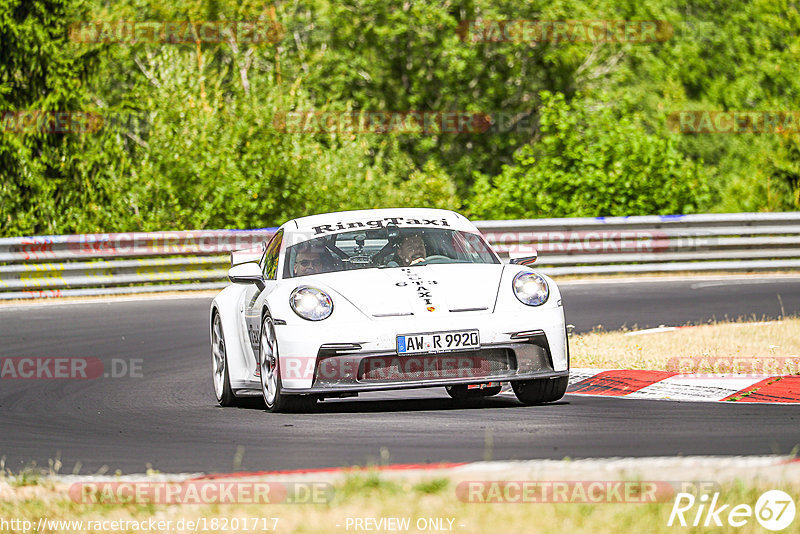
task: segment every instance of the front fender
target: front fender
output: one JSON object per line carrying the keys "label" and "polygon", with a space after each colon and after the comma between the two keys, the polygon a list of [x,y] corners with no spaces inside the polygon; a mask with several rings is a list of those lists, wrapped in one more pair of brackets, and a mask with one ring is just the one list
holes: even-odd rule
{"label": "front fender", "polygon": [[234,391],[238,389],[245,389],[252,386],[252,382],[256,379],[248,363],[247,351],[243,343],[242,331],[241,325],[243,316],[240,309],[246,286],[239,284],[232,284],[220,292],[213,300],[209,312],[209,334],[215,312],[219,313],[225,342],[228,370],[231,386]]}

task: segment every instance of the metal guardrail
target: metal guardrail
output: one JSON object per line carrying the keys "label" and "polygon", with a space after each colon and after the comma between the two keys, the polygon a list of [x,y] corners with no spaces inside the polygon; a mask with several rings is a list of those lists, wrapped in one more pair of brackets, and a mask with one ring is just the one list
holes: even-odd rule
{"label": "metal guardrail", "polygon": [[499,253],[505,257],[530,255],[535,249],[538,253],[537,269],[551,275],[673,272],[742,271],[800,269],[800,212],[778,213],[700,214],[696,215],[542,219],[476,222],[477,226]]}
{"label": "metal guardrail", "polygon": [[62,236],[41,236],[0,239],[0,300],[172,291],[223,288],[227,283],[227,271],[230,264],[230,251],[254,248],[273,235],[275,228],[255,230],[224,230],[70,235]]}
{"label": "metal guardrail", "polygon": [[[504,259],[538,253],[537,269],[550,275],[583,274],[781,270],[800,270],[800,212],[587,218],[535,219],[499,221],[480,221],[475,224]],[[223,288],[226,284],[231,251],[254,248],[270,238],[275,228],[255,230],[227,230],[42,236],[0,239],[0,300],[66,296],[80,296]]]}

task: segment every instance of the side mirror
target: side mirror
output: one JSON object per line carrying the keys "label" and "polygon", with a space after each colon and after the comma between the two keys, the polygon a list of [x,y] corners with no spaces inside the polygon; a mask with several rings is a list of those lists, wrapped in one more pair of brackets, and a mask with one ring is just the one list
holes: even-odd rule
{"label": "side mirror", "polygon": [[234,266],[250,262],[259,262],[263,253],[263,247],[259,247],[255,248],[242,250],[231,251],[231,266]]}
{"label": "side mirror", "polygon": [[527,256],[513,257],[509,260],[509,263],[514,264],[519,264],[529,266],[536,262],[538,255],[535,250],[531,255]]}
{"label": "side mirror", "polygon": [[228,271],[228,276],[231,282],[238,284],[256,284],[261,291],[265,288],[265,280],[261,268],[258,263],[249,262],[234,266]]}

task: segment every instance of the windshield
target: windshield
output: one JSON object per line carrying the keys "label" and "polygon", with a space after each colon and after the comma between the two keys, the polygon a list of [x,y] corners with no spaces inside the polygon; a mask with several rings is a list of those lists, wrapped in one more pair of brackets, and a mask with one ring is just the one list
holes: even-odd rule
{"label": "windshield", "polygon": [[420,265],[458,263],[499,264],[499,260],[480,235],[450,229],[430,228],[399,228],[390,225],[384,228],[343,232],[313,239],[287,248],[284,274],[284,278],[367,268],[391,268]]}

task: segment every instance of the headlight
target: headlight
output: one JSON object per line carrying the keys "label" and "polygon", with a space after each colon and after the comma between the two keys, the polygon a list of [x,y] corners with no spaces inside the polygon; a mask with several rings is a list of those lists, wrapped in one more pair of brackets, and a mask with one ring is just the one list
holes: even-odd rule
{"label": "headlight", "polygon": [[524,304],[531,306],[539,306],[546,302],[549,296],[549,289],[547,283],[543,277],[537,273],[527,272],[520,272],[514,277],[512,285],[515,296]]}
{"label": "headlight", "polygon": [[293,311],[302,318],[313,321],[319,321],[325,319],[331,315],[333,308],[333,302],[329,295],[323,291],[312,287],[303,286],[295,289],[290,296],[290,305]]}

